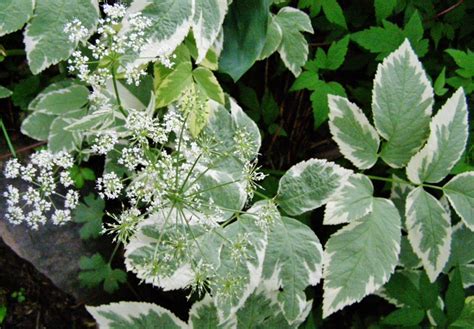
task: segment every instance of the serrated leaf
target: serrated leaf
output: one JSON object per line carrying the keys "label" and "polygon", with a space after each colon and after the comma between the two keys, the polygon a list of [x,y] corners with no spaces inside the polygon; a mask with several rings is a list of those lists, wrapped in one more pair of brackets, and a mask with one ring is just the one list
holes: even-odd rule
{"label": "serrated leaf", "polygon": [[283,36],[282,30],[275,20],[275,17],[272,15],[269,20],[266,38],[264,46],[257,60],[262,60],[268,57],[274,53],[278,48],[281,43]]}
{"label": "serrated leaf", "polygon": [[0,86],[0,99],[2,98],[6,98],[12,95],[12,91],[2,86]]}
{"label": "serrated leaf", "polygon": [[105,291],[109,293],[113,293],[115,291],[119,289],[120,283],[125,283],[127,280],[127,273],[120,269],[111,269],[108,273],[106,278],[104,280],[103,286]]}
{"label": "serrated leaf", "polygon": [[194,329],[217,328],[221,328],[224,327],[219,325],[220,321],[218,317],[218,313],[217,309],[214,304],[212,299],[207,293],[202,300],[193,304],[191,309],[189,312],[189,320],[190,328]]}
{"label": "serrated leaf", "polygon": [[266,40],[270,1],[268,0],[256,0],[252,1],[233,1],[229,8],[223,27],[225,37],[223,49],[219,63],[219,71],[229,74],[235,82],[253,65],[260,55],[265,44]]}
{"label": "serrated leaf", "polygon": [[381,323],[386,325],[401,326],[414,326],[418,324],[423,320],[425,316],[425,312],[421,309],[410,307],[405,308],[397,309],[384,318]]}
{"label": "serrated leaf", "polygon": [[73,212],[74,221],[83,224],[80,230],[81,239],[86,240],[91,238],[95,238],[99,237],[102,229],[102,219],[104,215],[105,203],[103,199],[99,198],[93,194],[89,194],[84,198],[83,202],[79,203]]}
{"label": "serrated leaf", "polygon": [[400,217],[396,208],[390,201],[385,199],[374,198],[372,212],[361,218],[352,222],[332,235],[326,244],[324,258],[324,273],[323,316],[324,318],[348,305],[359,301],[366,296],[374,292],[388,281],[397,263],[400,249]]}
{"label": "serrated leaf", "polygon": [[371,27],[368,29],[351,34],[352,40],[364,48],[373,53],[379,53],[382,58],[386,56],[400,45],[403,41],[403,32],[397,25],[383,20],[383,27]]}
{"label": "serrated leaf", "polygon": [[471,231],[474,231],[474,172],[466,172],[453,177],[443,188],[444,193],[453,207],[464,223]]}
{"label": "serrated leaf", "polygon": [[[472,251],[474,248],[474,232],[465,226],[462,221],[453,227],[452,238],[451,250],[449,260],[443,272],[447,273],[454,267],[459,265],[461,267],[469,264],[474,261],[474,255]],[[463,274],[463,283],[465,278]]]}
{"label": "serrated leaf", "polygon": [[400,271],[393,274],[390,279],[383,287],[383,293],[388,297],[405,306],[417,308],[422,308],[422,303],[419,289],[411,280],[407,275],[408,272],[404,271]]}
{"label": "serrated leaf", "polygon": [[6,34],[14,32],[22,28],[23,26],[29,19],[32,16],[35,3],[35,0],[5,0],[0,2],[0,37]]}
{"label": "serrated leaf", "polygon": [[198,67],[193,71],[192,75],[198,86],[204,93],[207,97],[213,100],[222,104],[225,102],[224,93],[218,81],[214,75],[208,68]]}
{"label": "serrated leaf", "polygon": [[338,41],[333,42],[328,50],[327,55],[319,47],[316,56],[316,64],[320,69],[335,70],[339,68],[343,64],[348,48],[348,44],[350,39],[348,35]]}
{"label": "serrated leaf", "polygon": [[338,4],[337,0],[321,0],[321,3],[322,9],[328,21],[337,25],[347,30],[347,26],[343,11],[339,4]]}
{"label": "serrated leaf", "polygon": [[310,210],[315,209],[327,203],[345,182],[352,172],[326,160],[316,159],[311,159],[299,163],[291,167],[284,175],[279,182],[278,194],[276,199],[279,206],[290,215],[298,215]]}
{"label": "serrated leaf", "polygon": [[106,263],[102,256],[98,253],[97,253],[90,257],[81,256],[80,261],[81,272],[79,274],[79,278],[81,285],[90,288],[94,288],[98,286],[103,282],[105,292],[112,293],[119,288],[119,283],[126,283],[126,273],[118,269],[112,269],[109,263]]}
{"label": "serrated leaf", "polygon": [[420,62],[413,51],[407,39],[397,50],[384,59],[383,63],[379,64],[375,78],[372,99],[372,104],[375,126],[380,135],[387,141],[382,147],[381,156],[383,160],[391,166],[396,168],[404,166],[422,145],[429,132],[429,125],[433,101],[433,90]]}
{"label": "serrated leaf", "polygon": [[345,98],[337,96],[329,95],[328,99],[329,103],[329,125],[331,133],[338,146],[341,153],[356,166],[361,169],[367,169],[373,166],[376,162],[378,158],[378,152],[380,140],[376,130],[370,123],[360,108],[356,104],[350,102]]}
{"label": "serrated leaf", "polygon": [[315,90],[317,90],[321,84],[321,80],[319,80],[318,74],[312,71],[304,71],[296,78],[292,86],[291,85],[290,91],[296,91],[304,89]]}
{"label": "serrated leaf", "polygon": [[434,83],[434,90],[436,95],[439,96],[443,96],[448,90],[448,89],[444,87],[446,82],[445,72],[446,68],[444,66],[442,70],[436,79]]}
{"label": "serrated leaf", "polygon": [[347,97],[344,87],[340,84],[336,82],[326,82],[319,79],[315,84],[314,88],[314,92],[311,94],[310,99],[312,104],[314,120],[314,125],[317,130],[320,126],[328,120],[329,112],[328,95],[335,95],[343,97]]}
{"label": "serrated leaf", "polygon": [[381,21],[391,15],[397,4],[397,0],[375,0],[374,3],[375,10],[375,14],[377,19],[377,21]]}
{"label": "serrated leaf", "polygon": [[424,191],[422,187],[419,187],[410,192],[407,198],[406,209],[406,228],[408,232],[408,238],[414,251],[420,258],[427,274],[431,282],[434,282],[448,261],[451,243],[451,225],[449,213],[444,208],[439,201],[430,194]]}
{"label": "serrated leaf", "polygon": [[284,217],[275,219],[275,221],[268,235],[268,241],[263,268],[263,280],[275,290],[279,290],[277,296],[278,302],[286,318],[290,324],[300,319],[301,323],[307,315],[308,307],[311,307],[311,302],[306,300],[304,289],[310,285],[317,285],[321,279],[322,269],[322,247],[318,239],[309,227],[292,218]]}
{"label": "serrated leaf", "polygon": [[313,33],[314,32],[309,18],[306,13],[291,7],[283,7],[274,18],[276,22],[281,29],[283,34],[281,43],[278,48],[278,51],[282,60],[287,68],[297,77],[302,71],[301,67],[306,63],[308,54],[308,44],[302,33],[303,32]]}
{"label": "serrated leaf", "polygon": [[420,271],[419,282],[419,289],[421,293],[421,297],[423,308],[427,310],[431,309],[436,306],[439,299],[439,290],[438,286],[436,282],[431,283],[428,276],[427,277],[426,271]]}
{"label": "serrated leaf", "polygon": [[405,230],[405,221],[406,223],[405,213],[406,199],[408,195],[414,188],[411,184],[403,182],[399,177],[394,174],[392,176],[393,181],[391,185],[391,189],[390,198],[398,210],[402,220],[402,226]]}
{"label": "serrated leaf", "polygon": [[50,128],[53,122],[56,118],[56,116],[43,113],[39,112],[34,112],[27,116],[22,123],[21,128],[21,132],[25,135],[37,140],[43,141],[48,139]]}
{"label": "serrated leaf", "polygon": [[455,321],[461,315],[464,305],[464,298],[465,300],[464,292],[463,283],[459,267],[456,267],[453,272],[445,297],[445,303],[448,322],[451,323]]}
{"label": "serrated leaf", "polygon": [[24,40],[27,57],[30,68],[33,74],[37,74],[48,67],[68,58],[76,46],[76,44],[70,41],[67,34],[64,31],[64,26],[75,18],[79,18],[83,26],[89,30],[87,37],[93,34],[99,17],[98,1],[94,0],[80,0],[76,1],[56,0],[39,0],[36,1],[34,14],[27,26],[24,33]]}
{"label": "serrated leaf", "polygon": [[59,115],[68,114],[69,112],[79,110],[88,103],[89,90],[85,86],[79,85],[72,85],[65,88],[59,89],[45,93],[46,92],[41,93],[41,97],[34,105],[34,107],[29,108],[35,111],[39,111],[46,114]]}
{"label": "serrated leaf", "polygon": [[107,305],[102,305],[97,307],[87,306],[86,308],[89,313],[93,316],[100,328],[155,328],[178,329],[188,328],[187,324],[182,321],[169,311],[157,305],[143,302],[120,302]]}
{"label": "serrated leaf", "polygon": [[198,52],[198,56],[195,62],[200,63],[205,57],[209,50],[216,40],[224,20],[227,10],[228,4],[228,0],[194,0],[194,13],[192,23],[192,28]]}
{"label": "serrated leaf", "polygon": [[335,194],[326,205],[323,224],[328,225],[333,225],[350,222],[358,219],[368,214],[372,209],[372,202],[374,189],[370,179],[361,174],[354,174],[349,177],[339,193]]}
{"label": "serrated leaf", "polygon": [[447,176],[451,170],[461,157],[465,148],[468,136],[468,116],[466,100],[462,89],[458,89],[455,93],[436,114],[433,118],[430,124],[430,134],[426,145],[410,159],[406,169],[407,175],[410,180],[417,184],[424,182],[435,183],[439,182]]}
{"label": "serrated leaf", "polygon": [[462,77],[467,78],[474,76],[474,52],[470,51],[464,52],[460,50],[453,49],[449,49],[445,51],[453,58],[456,64],[461,68],[455,71]]}

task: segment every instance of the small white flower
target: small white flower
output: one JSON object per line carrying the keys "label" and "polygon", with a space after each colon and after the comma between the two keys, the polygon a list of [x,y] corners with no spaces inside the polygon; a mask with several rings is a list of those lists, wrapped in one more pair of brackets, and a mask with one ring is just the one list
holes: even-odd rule
{"label": "small white flower", "polygon": [[7,205],[12,206],[17,205],[20,199],[20,195],[19,190],[11,185],[8,185],[7,187],[7,191],[4,192],[3,195],[7,200]]}
{"label": "small white flower", "polygon": [[93,152],[98,154],[105,155],[114,148],[115,144],[117,144],[118,140],[118,136],[117,136],[116,132],[112,131],[109,132],[101,133],[96,137],[95,144],[93,144],[91,148]]}
{"label": "small white flower", "polygon": [[78,192],[73,190],[69,190],[66,195],[64,207],[66,208],[73,209],[78,205],[79,199],[79,194]]}
{"label": "small white flower", "polygon": [[60,173],[60,182],[64,187],[68,187],[74,184],[74,183],[71,177],[70,176],[69,172],[65,171],[64,171]]}
{"label": "small white flower", "polygon": [[72,220],[71,215],[71,213],[69,209],[64,210],[56,209],[51,218],[54,225],[61,225]]}
{"label": "small white flower", "polygon": [[145,159],[145,157],[143,149],[137,146],[132,146],[134,147],[129,147],[125,148],[122,150],[122,154],[118,161],[118,163],[124,165],[127,169],[131,171],[135,170],[136,167],[140,165],[145,165],[148,163]]}
{"label": "small white flower", "polygon": [[74,164],[74,160],[72,156],[66,152],[62,151],[57,153],[54,155],[54,163],[58,166],[67,169],[71,168]]}
{"label": "small white flower", "polygon": [[75,18],[72,21],[65,24],[64,29],[65,34],[68,35],[68,39],[73,43],[77,43],[85,39],[89,36],[89,30],[83,26],[82,22],[79,19]]}
{"label": "small white flower", "polygon": [[112,173],[107,173],[103,175],[103,177],[97,179],[97,188],[102,199],[106,197],[110,199],[114,199],[118,197],[123,189],[123,185],[120,179],[115,172],[110,172]]}
{"label": "small white flower", "polygon": [[117,3],[113,4],[115,5],[103,4],[103,9],[104,13],[108,16],[108,18],[116,20],[124,17],[126,13],[126,8],[123,4]]}
{"label": "small white flower", "polygon": [[36,169],[31,163],[27,165],[22,167],[21,170],[21,178],[25,181],[29,182],[33,182],[33,180],[36,176],[37,169]]}
{"label": "small white flower", "polygon": [[4,175],[5,177],[10,179],[17,178],[19,175],[21,166],[16,158],[14,158],[9,160],[8,160],[5,166],[4,171]]}
{"label": "small white flower", "polygon": [[24,221],[25,219],[24,213],[22,208],[18,206],[9,206],[7,209],[6,215],[5,216],[7,220],[11,223],[15,225],[17,225]]}
{"label": "small white flower", "polygon": [[140,79],[145,76],[146,76],[146,72],[143,67],[139,66],[135,66],[129,65],[126,68],[125,72],[125,76],[127,84],[133,84],[138,87],[140,83]]}

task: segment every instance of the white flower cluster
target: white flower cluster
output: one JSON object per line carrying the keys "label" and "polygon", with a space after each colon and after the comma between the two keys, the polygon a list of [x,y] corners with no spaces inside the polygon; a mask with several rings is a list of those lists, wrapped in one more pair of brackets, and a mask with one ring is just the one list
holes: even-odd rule
{"label": "white flower cluster", "polygon": [[[19,178],[29,183],[25,191],[21,191],[12,185],[8,185],[6,190],[3,194],[7,203],[6,219],[15,224],[25,223],[30,227],[35,230],[46,223],[49,215],[53,224],[60,225],[71,220],[71,210],[77,206],[79,199],[79,195],[77,191],[69,189],[65,196],[58,191],[70,187],[73,183],[68,171],[73,165],[73,158],[68,153],[62,152],[54,154],[46,150],[42,150],[31,155],[29,164],[25,165],[20,164],[17,159],[12,159],[7,162],[4,169],[4,176],[9,179],[14,179]],[[57,204],[54,204],[52,199],[53,195],[60,197],[64,199],[64,209],[59,208]]]}
{"label": "white flower cluster", "polygon": [[103,132],[99,133],[96,137],[95,142],[91,147],[91,150],[95,153],[102,155],[105,155],[113,149],[115,145],[118,141],[118,137],[117,133],[113,131],[108,131],[110,132]]}
{"label": "white flower cluster", "polygon": [[81,41],[86,39],[89,35],[89,30],[83,26],[82,22],[78,19],[76,18],[69,22],[64,26],[64,31],[68,36],[68,38],[71,42],[76,44]]}

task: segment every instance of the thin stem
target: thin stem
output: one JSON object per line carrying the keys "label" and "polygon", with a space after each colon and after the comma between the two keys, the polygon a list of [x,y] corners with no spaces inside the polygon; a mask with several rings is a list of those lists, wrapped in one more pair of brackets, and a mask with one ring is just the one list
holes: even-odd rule
{"label": "thin stem", "polygon": [[271,198],[262,193],[257,190],[255,190],[254,193],[258,196],[259,196],[264,199],[268,200],[272,199]]}
{"label": "thin stem", "polygon": [[7,144],[12,155],[13,155],[16,159],[17,155],[13,146],[10,139],[2,118],[0,118],[0,124],[1,128],[6,140]]}
{"label": "thin stem", "polygon": [[428,184],[416,184],[400,179],[395,179],[383,177],[375,176],[371,175],[367,175],[370,179],[375,180],[401,184],[415,186],[420,186],[434,189],[441,190],[445,190],[443,189],[445,188],[434,185]]}
{"label": "thin stem", "polygon": [[122,105],[118,90],[117,82],[116,81],[115,72],[114,68],[111,69],[112,73],[112,76],[113,86],[115,94],[119,108],[120,112],[125,116],[126,116],[126,114]]}
{"label": "thin stem", "polygon": [[121,243],[117,242],[111,255],[109,258],[108,264],[110,265],[116,253],[117,252],[120,245],[120,244]]}

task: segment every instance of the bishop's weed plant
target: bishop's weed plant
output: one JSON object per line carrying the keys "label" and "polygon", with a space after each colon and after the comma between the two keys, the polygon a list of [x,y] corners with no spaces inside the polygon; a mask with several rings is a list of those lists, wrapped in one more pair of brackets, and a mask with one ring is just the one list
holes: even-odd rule
{"label": "bishop's weed plant", "polygon": [[[123,245],[126,269],[146,284],[168,291],[184,289],[193,303],[186,322],[159,305],[141,302],[123,302],[87,307],[102,328],[295,328],[302,325],[315,304],[321,305],[323,319],[375,293],[399,308],[382,320],[382,325],[418,325],[424,323],[442,327],[462,327],[471,320],[472,301],[464,298],[464,288],[474,284],[474,256],[464,244],[473,244],[474,175],[470,171],[451,176],[452,169],[464,154],[468,137],[468,112],[465,93],[461,87],[435,112],[433,86],[407,38],[378,65],[373,83],[371,111],[364,111],[344,96],[330,94],[327,99],[330,134],[352,169],[316,157],[295,164],[281,176],[275,196],[260,193],[265,175],[257,162],[262,142],[259,127],[221,86],[215,72],[219,67],[236,81],[255,62],[278,52],[285,66],[297,77],[306,61],[309,48],[302,32],[314,32],[307,14],[287,5],[275,13],[269,12],[271,1],[249,3],[215,0],[135,1],[130,4],[102,5],[103,18],[96,1],[77,1],[74,10],[58,19],[61,37],[41,32],[40,21],[49,1],[40,2],[24,34],[30,68],[35,73],[64,59],[73,78],[50,84],[29,105],[30,113],[21,125],[23,134],[47,142],[47,149],[33,154],[29,164],[21,165],[17,159],[8,160],[4,172],[7,179],[21,177],[32,185],[24,192],[10,184],[4,195],[8,200],[7,219],[16,224],[25,223],[37,230],[49,219],[58,226],[72,220],[74,214],[89,225],[86,235],[110,235],[117,245]],[[256,16],[263,12],[268,35],[264,43],[252,45],[253,49],[229,66],[239,41],[248,42],[250,37],[237,22],[224,23],[224,17],[252,9]],[[94,183],[98,197],[89,196],[79,203],[79,194],[73,187],[73,169],[94,158],[104,158],[104,166]],[[82,278],[103,282],[112,291],[126,276],[96,255],[80,264],[87,272]],[[324,206],[323,225],[340,225],[323,246],[315,231],[298,219],[300,215]],[[101,226],[104,201],[119,200],[121,204]],[[323,300],[310,300],[304,289],[322,283]],[[451,278],[443,300],[439,297],[438,282],[442,276]],[[64,43],[62,50],[55,53],[43,50],[57,39]],[[389,197],[373,187],[381,182],[391,189]],[[65,199],[61,207],[50,198],[53,194]],[[379,175],[374,169],[376,164],[391,175]],[[337,15],[328,16],[338,24],[346,25]],[[324,1],[323,10],[330,12],[330,1]],[[29,9],[16,4],[18,12]]]}

